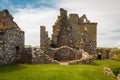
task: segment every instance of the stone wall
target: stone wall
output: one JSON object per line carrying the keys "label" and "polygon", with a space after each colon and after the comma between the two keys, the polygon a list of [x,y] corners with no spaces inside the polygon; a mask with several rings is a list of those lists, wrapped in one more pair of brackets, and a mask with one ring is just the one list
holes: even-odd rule
{"label": "stone wall", "polygon": [[[41,49],[45,51],[45,53],[55,59],[60,60],[58,61],[70,60],[74,60],[82,58],[81,56],[81,52],[79,52],[81,49],[90,54],[95,54],[97,53],[96,46],[97,44],[96,39],[97,35],[96,37],[97,31],[96,32],[97,28],[97,23],[93,22],[91,22],[87,19],[86,15],[84,15],[80,17],[79,18],[78,14],[69,14],[71,15],[67,16],[67,11],[62,8],[60,10],[60,16],[58,16],[58,18],[53,26],[53,32],[50,46],[46,47],[45,48],[46,43],[48,45],[46,41],[47,40],[48,42],[48,35],[46,38],[46,34],[45,27],[42,26],[41,29],[41,37],[40,35],[41,43]],[[76,52],[74,51],[78,51],[78,53]],[[75,57],[78,56],[78,58]],[[45,49],[42,48],[44,47]],[[65,47],[66,46],[68,47]]]}
{"label": "stone wall", "polygon": [[25,53],[26,57],[25,55],[24,58],[22,62],[25,63],[39,64],[43,64],[44,62],[44,64],[53,63],[55,64],[58,63],[58,62],[46,54],[44,54],[44,51],[39,48],[41,47],[37,47],[27,46],[25,48]]}
{"label": "stone wall", "polygon": [[101,56],[101,59],[108,59],[114,56],[115,56],[115,50],[111,48],[97,48],[98,60]]}
{"label": "stone wall", "polygon": [[58,16],[58,18],[55,23],[53,27],[52,41],[52,45],[55,47],[67,46],[77,49],[83,49],[90,54],[98,53],[96,51],[96,46],[97,44],[96,39],[97,35],[96,37],[97,31],[97,23],[91,22],[89,21],[85,15],[84,15],[80,17],[79,18],[78,14],[70,14],[68,18],[67,13],[67,11],[61,8],[60,11],[60,16]]}
{"label": "stone wall", "polygon": [[[61,8],[60,11],[60,17],[59,15],[60,19],[60,29],[57,39],[57,47],[66,46],[70,46],[70,35],[68,27],[69,29],[69,25],[67,21],[67,11]],[[53,32],[53,34],[54,34],[54,33]]]}
{"label": "stone wall", "polygon": [[19,31],[14,29],[8,29],[10,28],[3,30],[5,34],[3,35],[2,36],[2,41],[1,39],[2,43],[0,43],[0,56],[1,54],[0,59],[0,64],[9,64],[13,63],[20,62],[20,58],[21,58],[24,52],[23,53],[24,49],[24,32],[23,31]]}
{"label": "stone wall", "polygon": [[50,56],[54,59],[60,61],[64,61],[77,60],[81,58],[82,58],[82,52],[80,50],[74,49],[68,46],[61,46],[63,47],[55,48],[51,48],[50,50],[45,52],[46,54]]}
{"label": "stone wall", "polygon": [[41,35],[40,40],[40,46],[42,50],[45,50],[50,47],[51,43],[50,38],[48,36],[48,32],[46,30],[45,26],[40,26],[40,37]]}
{"label": "stone wall", "polygon": [[22,57],[24,53],[24,31],[21,30],[13,20],[13,18],[9,13],[7,10],[4,10],[0,12],[0,23],[2,27],[1,26],[0,33],[0,64],[8,64],[19,63],[22,58]]}

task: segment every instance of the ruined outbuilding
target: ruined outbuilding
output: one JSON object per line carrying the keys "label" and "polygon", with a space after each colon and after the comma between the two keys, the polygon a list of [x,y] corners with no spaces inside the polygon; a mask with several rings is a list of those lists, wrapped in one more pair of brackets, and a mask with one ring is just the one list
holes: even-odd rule
{"label": "ruined outbuilding", "polygon": [[0,11],[0,64],[11,64],[20,62],[20,60],[21,60],[24,49],[24,31],[21,30],[18,26],[13,20],[13,18],[9,12],[7,11],[9,10],[2,10],[4,11]]}
{"label": "ruined outbuilding", "polygon": [[[69,16],[67,16],[67,11],[62,8],[60,10],[60,16],[58,16],[58,18],[53,26],[53,30],[52,39],[48,38],[48,36],[47,31],[46,31],[44,26],[41,26],[41,34],[40,38],[41,48],[43,50],[49,55],[53,54],[52,55],[52,58],[54,54],[54,58],[58,60],[75,60],[75,56],[81,56],[80,54],[81,54],[80,50],[84,50],[84,51],[89,53],[90,54],[95,54],[97,53],[96,48],[97,43],[96,40],[97,34],[96,36],[97,27],[97,23],[95,22],[89,22],[91,21],[87,19],[86,15],[84,15],[80,17],[79,18],[78,14],[69,14]],[[58,48],[58,51],[51,50],[51,48]],[[77,50],[80,53],[78,54],[73,52]],[[64,46],[68,46],[65,48],[60,48]],[[79,57],[80,60],[81,57]],[[66,55],[69,54],[71,55]]]}

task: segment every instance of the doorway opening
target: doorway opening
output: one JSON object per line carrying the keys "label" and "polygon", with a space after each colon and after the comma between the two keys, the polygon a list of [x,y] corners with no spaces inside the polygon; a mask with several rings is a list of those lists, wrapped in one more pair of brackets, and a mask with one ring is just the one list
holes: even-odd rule
{"label": "doorway opening", "polygon": [[20,56],[21,58],[20,53],[20,47],[18,46],[16,46],[16,63],[19,63],[20,61]]}

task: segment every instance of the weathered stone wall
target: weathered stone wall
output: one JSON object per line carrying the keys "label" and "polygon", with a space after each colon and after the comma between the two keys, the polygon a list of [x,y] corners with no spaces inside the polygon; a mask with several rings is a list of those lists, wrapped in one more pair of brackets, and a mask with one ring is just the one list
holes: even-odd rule
{"label": "weathered stone wall", "polygon": [[60,19],[60,28],[61,26],[57,39],[57,47],[66,46],[70,46],[70,36],[69,29],[69,25],[67,21],[67,11],[61,8],[60,11],[60,17],[59,15]]}
{"label": "weathered stone wall", "polygon": [[50,38],[48,36],[48,32],[46,30],[45,26],[40,26],[40,46],[42,50],[45,50],[50,47],[51,43]]}
{"label": "weathered stone wall", "polygon": [[76,14],[70,14],[68,18],[67,13],[67,11],[63,9],[60,9],[60,16],[59,16],[57,21],[56,21],[54,26],[53,27],[52,42],[53,45],[54,43],[55,47],[67,46],[78,49],[83,49],[90,54],[92,53],[94,53],[92,54],[97,53],[96,50],[96,46],[97,44],[96,39],[97,35],[96,37],[97,31],[96,33],[97,29],[97,23],[91,22],[87,19],[85,15],[84,15],[79,18],[80,17]]}
{"label": "weathered stone wall", "polygon": [[97,32],[96,33],[97,29],[96,31],[97,27],[96,29],[97,23],[81,23],[82,27],[84,27],[85,31],[81,33],[83,34],[82,37],[83,40],[82,39],[81,44],[83,41],[84,44],[83,48],[86,52],[91,53],[98,53],[96,51],[97,45],[96,38],[97,40],[96,36]]}
{"label": "weathered stone wall", "polygon": [[89,55],[86,51],[85,53],[84,50],[81,50],[82,56],[81,58],[77,60],[73,60],[68,63],[71,64],[92,64],[93,62],[93,56]]}
{"label": "weathered stone wall", "polygon": [[24,49],[24,32],[23,31],[19,31],[14,29],[8,29],[10,28],[6,29],[5,28],[4,33],[6,34],[2,35],[2,43],[0,45],[1,46],[0,49],[1,47],[0,54],[1,54],[0,59],[1,59],[0,62],[1,60],[0,64],[9,64],[19,62],[21,57],[22,57],[22,56]]}
{"label": "weathered stone wall", "polygon": [[17,24],[13,21],[13,17],[12,16],[9,12],[9,11],[5,9],[6,10],[0,11],[0,23],[3,27],[4,25],[4,28],[12,28],[19,29],[20,31],[20,29]]}
{"label": "weathered stone wall", "polygon": [[101,57],[101,59],[108,59],[114,56],[115,56],[115,50],[111,48],[97,48],[97,53],[99,57],[97,58]]}
{"label": "weathered stone wall", "polygon": [[[79,50],[83,49],[84,51],[89,53],[90,54],[96,54],[97,52],[96,47],[97,43],[96,42],[96,38],[97,23],[91,22],[87,19],[86,15],[84,15],[80,17],[79,18],[78,14],[70,14],[68,18],[67,13],[67,11],[62,8],[60,10],[60,16],[58,16],[58,18],[53,26],[53,31],[51,43],[51,46],[45,47],[46,43],[48,45],[46,41],[46,40],[48,37],[48,36],[46,37],[46,34],[45,27],[41,27],[41,49],[45,51],[45,53],[55,59],[60,60],[58,61],[67,60],[74,60],[82,58],[81,56],[81,52],[79,52]],[[78,51],[79,53],[78,54],[74,51]],[[75,57],[78,56],[78,58]],[[63,47],[66,46],[68,47]],[[44,47],[45,49],[42,48]]]}
{"label": "weathered stone wall", "polygon": [[0,23],[2,27],[1,26],[0,33],[0,64],[9,64],[16,63],[20,62],[20,61],[22,58],[24,51],[24,33],[17,25],[13,20],[13,18],[9,13],[7,10],[4,10],[0,12]]}
{"label": "weathered stone wall", "polygon": [[45,53],[50,56],[54,59],[60,61],[67,61],[80,59],[82,56],[82,52],[80,50],[74,49],[68,46],[62,46],[58,48],[53,48],[49,51],[46,51]]}
{"label": "weathered stone wall", "polygon": [[26,46],[25,49],[25,55],[26,55],[23,60],[22,62],[25,63],[30,63],[37,64],[41,64],[45,63],[43,64],[48,63],[46,64],[51,63],[55,63],[56,65],[57,61],[52,58],[46,54],[45,54],[43,50],[40,49],[40,47],[38,47]]}

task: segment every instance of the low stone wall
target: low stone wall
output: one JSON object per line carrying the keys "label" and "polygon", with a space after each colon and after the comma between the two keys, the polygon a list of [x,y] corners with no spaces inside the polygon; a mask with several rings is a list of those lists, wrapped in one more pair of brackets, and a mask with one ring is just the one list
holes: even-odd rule
{"label": "low stone wall", "polygon": [[78,60],[74,60],[69,62],[70,66],[72,64],[92,64],[93,62],[93,57],[86,52],[82,51],[82,58]]}
{"label": "low stone wall", "polygon": [[98,48],[97,50],[98,58],[102,57],[100,58],[102,59],[108,59],[114,56],[115,56],[115,51],[111,48]]}
{"label": "low stone wall", "polygon": [[51,48],[51,50],[50,51],[46,51],[45,53],[50,56],[54,59],[60,61],[66,61],[73,60],[77,60],[82,58],[82,52],[79,50],[77,50],[73,48],[66,46],[62,46],[58,48]]}
{"label": "low stone wall", "polygon": [[21,59],[20,63],[32,63],[32,47],[30,46],[25,46],[24,50],[24,54]]}
{"label": "low stone wall", "polygon": [[23,61],[25,63],[34,63],[32,64],[36,63],[34,64],[39,64],[42,63],[40,64],[45,63],[56,63],[58,62],[47,55],[45,54],[44,53],[39,47],[26,46],[25,49],[25,55]]}

